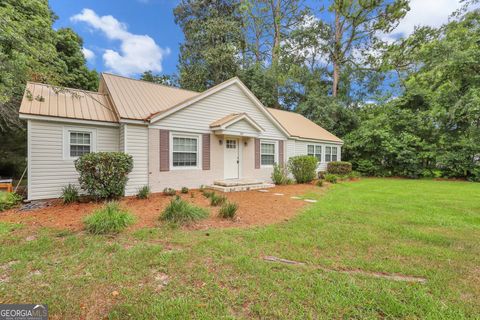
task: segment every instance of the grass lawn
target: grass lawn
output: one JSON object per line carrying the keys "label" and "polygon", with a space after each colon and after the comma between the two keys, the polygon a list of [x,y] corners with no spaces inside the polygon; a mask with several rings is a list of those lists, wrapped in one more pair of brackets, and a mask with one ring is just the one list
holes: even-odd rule
{"label": "grass lawn", "polygon": [[[360,181],[335,185],[325,195],[309,194],[319,200],[290,221],[270,226],[247,229],[214,229],[207,231],[192,231],[165,228],[145,229],[112,237],[77,234],[48,229],[36,230],[32,239],[32,229],[22,225],[0,224],[0,302],[23,303],[48,303],[51,319],[100,318],[127,319],[178,318],[280,318],[284,319],[381,318],[479,319],[480,312],[480,184],[461,182],[420,181],[393,179],[365,179]],[[359,274],[353,275],[323,269],[394,273],[427,278],[427,283],[400,282]],[[290,265],[262,260],[265,255],[300,261],[306,265]]]}

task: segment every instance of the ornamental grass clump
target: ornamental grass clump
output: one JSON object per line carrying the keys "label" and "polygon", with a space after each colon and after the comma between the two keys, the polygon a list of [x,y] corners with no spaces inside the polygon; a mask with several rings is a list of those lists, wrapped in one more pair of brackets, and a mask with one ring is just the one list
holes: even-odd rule
{"label": "ornamental grass clump", "polygon": [[221,205],[226,202],[227,199],[226,196],[223,195],[219,195],[215,193],[213,193],[210,197],[210,205],[212,206],[216,206]]}
{"label": "ornamental grass clump", "polygon": [[139,199],[148,199],[151,193],[150,187],[147,185],[146,185],[142,187],[138,190],[137,197]]}
{"label": "ornamental grass clump", "polygon": [[122,231],[129,226],[135,222],[135,218],[129,211],[122,209],[117,202],[109,202],[102,207],[98,209],[94,210],[94,212],[85,218],[84,221],[85,228],[89,233],[96,234],[116,234]]}
{"label": "ornamental grass clump", "polygon": [[63,201],[64,204],[67,204],[77,202],[79,198],[79,194],[78,189],[75,185],[71,184],[67,184],[69,185],[63,187],[62,189],[62,193],[61,197]]}
{"label": "ornamental grass clump", "polygon": [[21,196],[13,192],[0,192],[0,212],[6,210],[7,210],[15,206],[22,200]]}
{"label": "ornamental grass clump", "polygon": [[223,204],[219,211],[219,217],[226,219],[234,219],[236,215],[236,213],[238,209],[238,204],[233,202],[227,202]]}
{"label": "ornamental grass clump", "polygon": [[173,199],[170,202],[161,214],[160,219],[162,221],[170,222],[176,224],[182,225],[191,223],[208,217],[208,211],[205,209],[191,204],[177,196]]}

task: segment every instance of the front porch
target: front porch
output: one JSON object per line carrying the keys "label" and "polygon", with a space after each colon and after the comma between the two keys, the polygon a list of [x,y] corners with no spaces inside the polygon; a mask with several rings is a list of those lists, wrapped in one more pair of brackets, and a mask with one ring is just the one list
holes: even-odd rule
{"label": "front porch", "polygon": [[275,186],[274,184],[265,182],[261,180],[255,179],[244,178],[242,179],[228,179],[218,180],[214,181],[213,185],[207,187],[207,188],[223,192],[230,192],[245,191],[261,189],[271,188]]}

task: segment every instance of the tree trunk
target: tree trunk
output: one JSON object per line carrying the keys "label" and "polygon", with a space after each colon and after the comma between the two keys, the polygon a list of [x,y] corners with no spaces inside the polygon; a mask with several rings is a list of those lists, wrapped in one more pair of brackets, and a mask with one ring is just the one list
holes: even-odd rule
{"label": "tree trunk", "polygon": [[340,22],[340,18],[339,7],[335,11],[335,39],[333,57],[333,80],[332,93],[333,97],[337,97],[338,93],[339,80],[340,76],[340,64],[341,50],[342,32]]}
{"label": "tree trunk", "polygon": [[274,30],[274,36],[272,46],[272,66],[275,77],[275,82],[273,90],[273,94],[275,99],[275,103],[274,108],[280,108],[278,96],[278,74],[277,76],[278,70],[278,63],[280,50],[281,26],[281,0],[271,0],[272,18]]}

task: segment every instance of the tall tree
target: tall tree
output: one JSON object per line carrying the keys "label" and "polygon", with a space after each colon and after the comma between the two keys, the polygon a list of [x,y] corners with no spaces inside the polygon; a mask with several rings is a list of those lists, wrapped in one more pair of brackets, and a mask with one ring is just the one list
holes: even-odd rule
{"label": "tall tree", "polygon": [[334,20],[331,26],[331,30],[329,38],[330,48],[330,54],[333,67],[333,71],[332,96],[338,97],[342,69],[348,64],[357,68],[362,68],[363,61],[358,61],[360,56],[367,55],[376,41],[379,41],[380,34],[385,34],[390,32],[397,26],[399,21],[403,18],[409,9],[408,0],[396,0],[392,1],[382,0],[333,0],[328,10],[334,14]]}
{"label": "tall tree", "polygon": [[164,74],[160,75],[161,74],[155,74],[151,71],[150,70],[142,73],[140,77],[140,80],[146,81],[158,84],[160,84],[168,86],[178,87],[178,80],[176,76],[173,76]]}
{"label": "tall tree", "polygon": [[0,124],[0,130],[6,130],[13,126],[20,126],[17,111],[26,81],[31,80],[42,82],[59,83],[61,78],[62,70],[61,62],[57,58],[57,54],[55,46],[55,33],[52,27],[54,16],[49,8],[47,0],[28,0],[22,1],[6,0],[0,2]]}
{"label": "tall tree", "polygon": [[69,28],[61,28],[56,33],[56,40],[55,45],[58,56],[62,63],[63,71],[62,79],[60,80],[60,84],[67,87],[77,88],[95,91],[98,87],[98,75],[96,71],[90,70],[86,67],[86,60],[82,52],[83,42],[82,38],[71,29]]}
{"label": "tall tree", "polygon": [[239,2],[235,0],[182,0],[174,10],[175,21],[182,29],[185,39],[180,48],[179,67],[181,87],[196,91],[203,91],[236,75],[239,69],[241,57],[245,45],[242,30],[242,20],[238,13]]}

